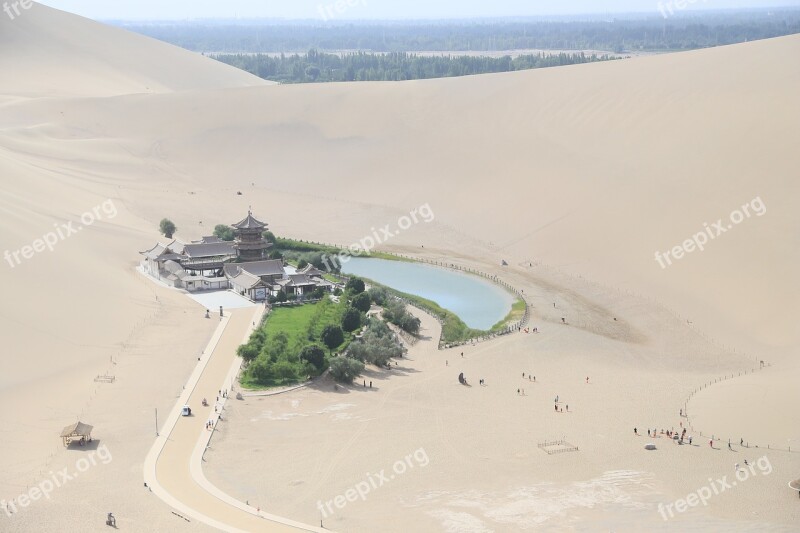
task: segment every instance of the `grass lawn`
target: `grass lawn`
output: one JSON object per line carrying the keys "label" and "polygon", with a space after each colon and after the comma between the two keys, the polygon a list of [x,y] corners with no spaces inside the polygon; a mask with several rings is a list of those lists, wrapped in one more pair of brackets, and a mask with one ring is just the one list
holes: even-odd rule
{"label": "grass lawn", "polygon": [[[319,339],[324,328],[329,324],[340,325],[342,317],[346,309],[347,303],[343,297],[338,304],[326,298],[317,303],[295,306],[274,308],[267,317],[266,322],[260,327],[266,336],[265,350],[269,349],[269,340],[281,333],[285,334],[288,340],[286,353],[296,355],[308,344],[317,343],[324,347],[324,343]],[[296,379],[283,379],[275,377],[259,381],[252,378],[248,372],[244,372],[241,381],[242,387],[250,389],[291,385],[299,381]],[[352,339],[352,335],[345,332],[343,343],[333,351],[343,351]],[[262,351],[258,358],[268,357],[269,354]]]}

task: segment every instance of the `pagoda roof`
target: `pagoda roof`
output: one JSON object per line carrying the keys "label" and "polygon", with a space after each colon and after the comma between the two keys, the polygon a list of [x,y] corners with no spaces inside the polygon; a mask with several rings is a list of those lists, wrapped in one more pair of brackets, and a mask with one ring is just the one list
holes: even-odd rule
{"label": "pagoda roof", "polygon": [[265,229],[268,225],[254,218],[252,214],[249,210],[246,218],[232,226],[237,229]]}

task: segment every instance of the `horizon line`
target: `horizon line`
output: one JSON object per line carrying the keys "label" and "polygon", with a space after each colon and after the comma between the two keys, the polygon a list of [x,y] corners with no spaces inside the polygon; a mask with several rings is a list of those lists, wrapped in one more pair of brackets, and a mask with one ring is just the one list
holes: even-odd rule
{"label": "horizon line", "polygon": [[[101,22],[260,22],[323,23],[327,25],[337,25],[359,23],[413,23],[499,21],[523,21],[563,19],[572,19],[584,17],[592,17],[596,19],[603,17],[638,16],[642,18],[663,18],[656,9],[646,11],[604,11],[572,13],[559,13],[536,15],[478,15],[470,17],[413,17],[391,18],[339,18],[324,20],[319,17],[279,17],[257,16],[209,17],[160,18],[96,18],[80,15]],[[729,13],[736,12],[744,13],[780,11],[800,11],[800,4],[794,5],[760,6],[719,8],[699,6],[673,13],[669,18],[689,18],[697,14]]]}

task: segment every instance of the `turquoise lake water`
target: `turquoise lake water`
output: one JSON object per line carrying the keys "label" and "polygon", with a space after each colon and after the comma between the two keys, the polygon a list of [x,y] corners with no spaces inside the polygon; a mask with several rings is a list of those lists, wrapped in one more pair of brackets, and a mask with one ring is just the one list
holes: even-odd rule
{"label": "turquoise lake water", "polygon": [[511,293],[483,278],[477,276],[424,264],[380,259],[358,258],[354,257],[342,265],[342,273],[364,277],[403,292],[416,295],[433,301],[456,314],[471,328],[487,330],[506,317],[510,311],[515,298]]}

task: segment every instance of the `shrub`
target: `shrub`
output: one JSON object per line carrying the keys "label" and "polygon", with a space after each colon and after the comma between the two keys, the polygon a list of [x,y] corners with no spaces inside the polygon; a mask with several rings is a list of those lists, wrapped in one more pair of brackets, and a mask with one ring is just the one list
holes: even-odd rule
{"label": "shrub", "polygon": [[340,356],[332,359],[330,365],[330,371],[331,375],[336,381],[344,383],[352,383],[355,378],[363,372],[364,368],[364,364],[360,361],[347,357]]}

